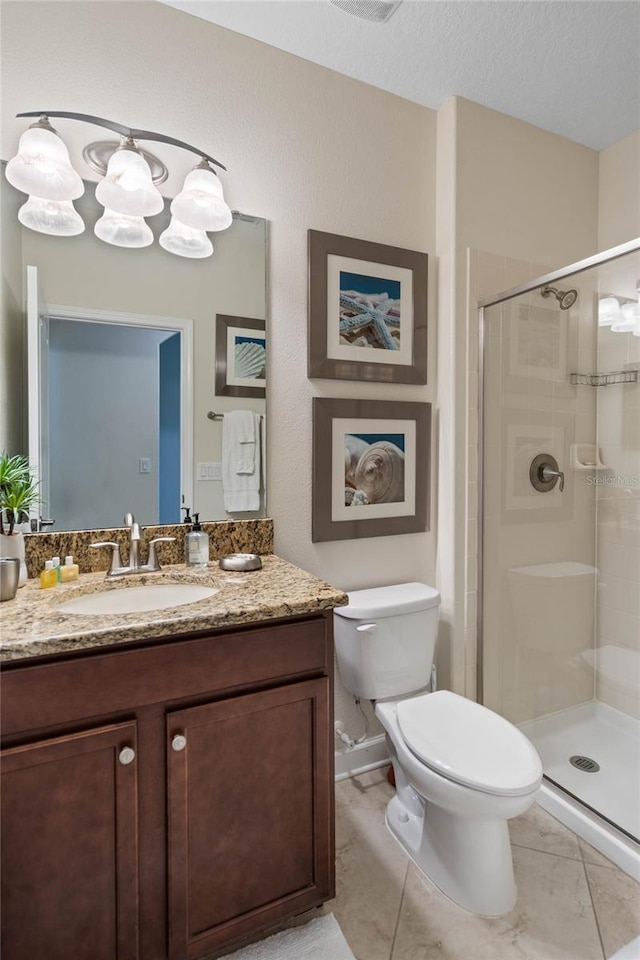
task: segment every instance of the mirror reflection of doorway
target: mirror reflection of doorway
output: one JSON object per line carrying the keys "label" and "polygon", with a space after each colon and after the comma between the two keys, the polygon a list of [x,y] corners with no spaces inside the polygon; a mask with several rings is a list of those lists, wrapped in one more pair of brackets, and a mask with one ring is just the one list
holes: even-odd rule
{"label": "mirror reflection of doorway", "polygon": [[120,526],[125,511],[131,511],[142,524],[179,523],[181,501],[180,454],[181,334],[172,329],[65,318],[50,315],[47,364],[41,362],[41,377],[47,367],[48,391],[48,420],[49,502],[46,508],[60,530]]}

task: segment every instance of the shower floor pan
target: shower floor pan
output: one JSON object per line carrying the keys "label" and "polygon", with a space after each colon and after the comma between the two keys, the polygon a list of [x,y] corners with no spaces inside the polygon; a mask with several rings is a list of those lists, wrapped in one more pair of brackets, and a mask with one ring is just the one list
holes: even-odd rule
{"label": "shower floor pan", "polygon": [[[640,843],[640,721],[597,701],[590,701],[547,716],[520,724],[520,729],[533,743],[540,754],[545,775],[551,780]],[[588,758],[596,762],[600,769],[596,772],[588,772],[589,764],[580,763],[577,767],[570,762],[572,757]]]}

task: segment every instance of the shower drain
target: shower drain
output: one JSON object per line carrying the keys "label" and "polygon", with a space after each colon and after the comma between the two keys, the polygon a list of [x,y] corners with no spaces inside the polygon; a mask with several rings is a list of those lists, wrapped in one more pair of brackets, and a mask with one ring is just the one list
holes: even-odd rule
{"label": "shower drain", "polygon": [[594,773],[600,771],[600,766],[596,761],[589,757],[580,755],[575,755],[570,757],[570,763],[575,767],[585,772]]}

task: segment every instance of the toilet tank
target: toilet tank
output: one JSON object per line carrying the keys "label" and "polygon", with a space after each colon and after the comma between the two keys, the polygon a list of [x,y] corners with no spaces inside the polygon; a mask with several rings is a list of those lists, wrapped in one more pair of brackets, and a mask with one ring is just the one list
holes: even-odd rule
{"label": "toilet tank", "polygon": [[436,589],[421,583],[402,584],[349,592],[349,605],[334,609],[334,629],[336,653],[341,680],[347,690],[361,699],[378,700],[402,696],[425,688],[430,680],[436,636],[440,596]]}

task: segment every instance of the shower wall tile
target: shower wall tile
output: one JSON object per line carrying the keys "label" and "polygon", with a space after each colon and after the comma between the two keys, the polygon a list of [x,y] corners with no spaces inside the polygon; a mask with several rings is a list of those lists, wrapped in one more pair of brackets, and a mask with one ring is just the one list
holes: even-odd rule
{"label": "shower wall tile", "polygon": [[640,721],[640,700],[637,694],[637,683],[631,686],[598,673],[596,683],[596,698],[602,702]]}
{"label": "shower wall tile", "polygon": [[477,477],[478,467],[478,452],[477,443],[473,444],[469,443],[467,453],[467,458],[469,474],[469,478],[471,482],[475,482],[471,478]]}
{"label": "shower wall tile", "polygon": [[609,607],[620,612],[636,615],[637,607],[637,584],[630,579],[614,576],[610,574],[605,574],[602,568],[600,568],[600,578],[598,586],[598,604],[602,607]]}
{"label": "shower wall tile", "polygon": [[476,654],[477,632],[475,626],[465,630],[465,664],[473,664],[477,662]]}
{"label": "shower wall tile", "polygon": [[478,527],[476,519],[470,519],[467,528],[467,556],[475,556],[477,561],[478,547]]}
{"label": "shower wall tile", "polygon": [[[612,607],[603,604],[598,607],[597,616],[598,639],[600,644],[610,643],[623,646],[632,645],[634,637],[632,633],[634,622],[637,618],[631,614],[622,612]],[[637,637],[635,641],[640,642]]]}
{"label": "shower wall tile", "polygon": [[[595,566],[595,490],[564,463],[570,502],[564,502],[557,517],[546,507],[540,509],[534,499],[540,495],[508,486],[516,441],[526,456],[526,436],[536,448],[547,425],[550,444],[563,433],[561,448],[567,458],[570,442],[595,442],[596,389],[570,385],[569,374],[584,364],[587,372],[595,370],[596,341],[592,320],[593,290],[581,279],[579,306],[566,317],[566,327],[558,330],[558,340],[530,341],[526,312],[550,309],[536,291],[522,297],[517,306],[502,304],[485,310],[485,343],[486,373],[484,384],[487,407],[503,411],[503,418],[485,419],[484,494],[485,523],[484,536],[485,556],[491,558],[491,576],[485,578],[483,602],[484,703],[516,722],[592,698],[594,689],[594,671],[576,650],[555,652],[531,648],[525,626],[515,615],[508,572],[513,567],[568,559]],[[474,250],[469,257],[468,361],[474,356],[475,301],[478,296],[487,297],[550,272],[547,265],[524,263]],[[468,558],[478,551],[471,518],[467,525],[467,596],[474,585],[474,569]],[[467,480],[474,484],[473,469],[478,463],[468,429]],[[475,372],[470,362],[468,417],[474,417]],[[585,649],[594,644],[594,620],[581,640]],[[532,313],[544,333],[545,313]]]}
{"label": "shower wall tile", "polygon": [[467,519],[475,519],[478,515],[478,485],[476,481],[469,481],[467,485]]}
{"label": "shower wall tile", "polygon": [[469,409],[472,410],[478,408],[478,370],[470,370],[468,376],[468,387]]}
{"label": "shower wall tile", "polygon": [[[474,554],[468,554],[466,560],[466,580],[468,588],[468,592],[477,592],[477,569],[478,565],[477,556]],[[634,613],[635,611],[635,602],[634,604]]]}
{"label": "shower wall tile", "polygon": [[518,286],[525,283],[532,278],[531,267],[529,263],[512,258],[506,257],[504,266],[505,272],[505,280],[508,288]]}
{"label": "shower wall tile", "polygon": [[476,662],[465,665],[465,696],[473,700],[477,700],[477,666]]}
{"label": "shower wall tile", "polygon": [[[478,444],[478,409],[469,410],[469,414],[467,426],[467,440],[468,444],[477,448]],[[475,478],[471,470],[469,470],[468,477],[470,480]]]}
{"label": "shower wall tile", "polygon": [[477,593],[474,591],[468,591],[465,595],[465,630],[474,629],[476,628],[477,620]]}

